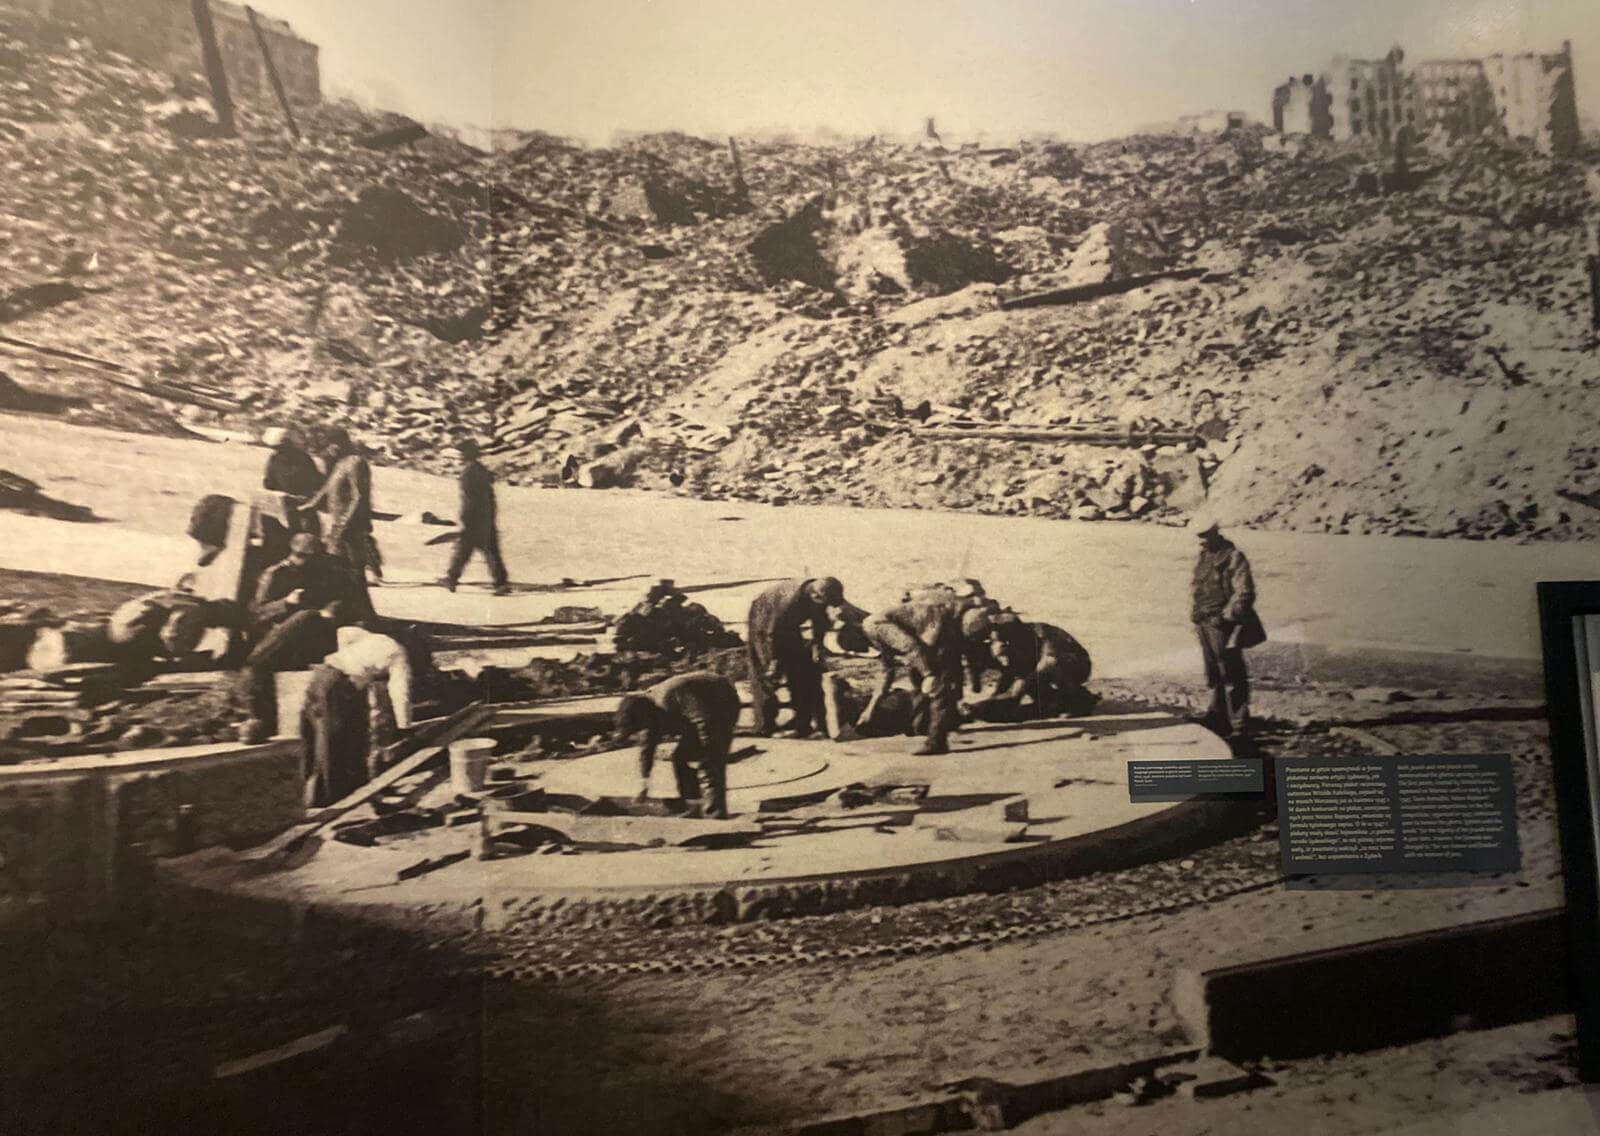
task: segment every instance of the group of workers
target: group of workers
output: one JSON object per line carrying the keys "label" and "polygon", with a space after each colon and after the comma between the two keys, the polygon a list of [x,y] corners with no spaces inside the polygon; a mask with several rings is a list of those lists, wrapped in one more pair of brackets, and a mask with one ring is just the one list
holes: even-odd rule
{"label": "group of workers", "polygon": [[[747,629],[747,659],[756,735],[769,737],[777,731],[784,692],[790,709],[785,727],[800,739],[821,733],[838,738],[924,733],[918,756],[950,753],[949,734],[968,718],[1004,720],[1089,712],[1096,700],[1084,687],[1092,672],[1089,654],[1067,631],[1047,623],[1025,622],[987,596],[977,580],[908,590],[897,605],[872,615],[850,603],[837,577],[786,580],[761,592],[750,605]],[[663,735],[679,739],[672,760],[680,795],[694,814],[726,817],[726,766],[741,700],[728,678],[694,671],[623,699],[616,716],[617,738],[645,735],[640,752],[641,799],[647,796],[657,748]],[[842,708],[837,677],[825,673],[828,653],[876,657],[879,679],[866,706]],[[894,689],[902,670],[911,679],[909,692]]]}
{"label": "group of workers", "polygon": [[[1085,687],[1093,668],[1088,653],[1070,633],[1049,623],[1024,621],[991,599],[975,579],[908,590],[898,605],[871,615],[849,603],[838,578],[822,577],[784,581],[765,590],[751,603],[747,631],[747,658],[756,734],[769,737],[777,730],[781,692],[788,692],[788,728],[798,738],[824,733],[837,738],[919,732],[926,736],[916,755],[947,754],[950,734],[964,720],[1008,721],[1089,713],[1097,700]],[[615,735],[620,741],[644,734],[639,756],[640,799],[647,798],[657,749],[665,735],[679,739],[671,759],[678,791],[691,815],[727,816],[726,765],[740,711],[739,696],[729,679],[705,671],[680,675],[623,699],[616,716]],[[1200,646],[1211,703],[1200,722],[1227,738],[1248,726],[1249,681],[1243,652],[1267,638],[1255,608],[1255,586],[1248,558],[1207,519],[1192,524],[1200,544],[1191,587],[1191,616]],[[824,669],[830,632],[838,654],[876,655],[880,673],[872,697],[860,711],[840,712],[839,679]],[[909,676],[911,691],[893,689],[901,669]]]}

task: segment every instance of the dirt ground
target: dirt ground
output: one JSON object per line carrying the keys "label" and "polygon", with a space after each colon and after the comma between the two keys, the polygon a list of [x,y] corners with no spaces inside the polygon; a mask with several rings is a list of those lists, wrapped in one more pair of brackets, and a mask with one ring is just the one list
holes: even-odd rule
{"label": "dirt ground", "polygon": [[[1510,751],[1517,765],[1524,871],[1496,886],[1408,891],[1260,890],[1208,902],[1176,898],[1273,864],[1277,842],[1262,828],[1171,861],[1009,893],[769,923],[661,930],[516,928],[494,935],[447,935],[423,922],[387,930],[276,909],[244,915],[207,901],[171,899],[94,936],[15,937],[0,958],[1,1042],[27,1057],[6,1069],[16,1116],[57,1119],[59,1131],[146,1131],[157,1119],[193,1122],[224,1109],[237,1131],[283,1131],[291,1120],[327,1131],[702,1134],[750,1125],[893,1106],[937,1094],[943,1084],[982,1074],[1016,1080],[1154,1055],[1190,1043],[1171,1001],[1173,975],[1246,942],[1290,952],[1342,937],[1383,937],[1427,925],[1532,910],[1561,902],[1542,722],[1460,721],[1367,726],[1373,736],[1416,752]],[[1112,1136],[1371,1132],[1573,1082],[1570,1018],[1560,1017],[1374,1052],[1260,1066],[1269,1086],[1212,1102],[1163,1099],[1134,1107],[1110,1101],[1034,1118],[1021,1131]],[[866,961],[804,960],[841,943],[884,943],[931,932],[1025,924],[1071,912],[1088,926],[995,945]],[[554,955],[584,959],[717,957],[723,964],[701,974],[642,975],[555,985],[489,973]],[[349,1030],[338,1044],[266,1074],[215,1080],[215,1065],[334,1026]],[[1329,732],[1277,730],[1262,742],[1271,752],[1349,752],[1350,739]],[[96,1053],[137,1053],[96,1094],[86,1092]],[[1174,910],[1119,918],[1127,904],[1174,896]],[[113,1117],[100,1110],[107,1090],[128,1103]]]}

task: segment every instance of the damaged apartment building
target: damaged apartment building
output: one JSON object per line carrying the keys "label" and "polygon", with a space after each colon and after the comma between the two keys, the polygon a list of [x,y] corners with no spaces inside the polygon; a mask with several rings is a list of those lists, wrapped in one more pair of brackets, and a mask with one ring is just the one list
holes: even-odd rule
{"label": "damaged apartment building", "polygon": [[1569,41],[1556,53],[1495,54],[1481,59],[1435,59],[1408,66],[1403,50],[1397,46],[1379,60],[1337,57],[1320,73],[1292,77],[1273,92],[1273,127],[1283,134],[1303,134],[1342,140],[1372,139],[1384,145],[1398,140],[1405,129],[1413,138],[1431,134],[1457,139],[1492,131],[1506,137],[1530,140],[1545,154],[1567,155],[1577,148],[1580,135]]}
{"label": "damaged apartment building", "polygon": [[[201,54],[191,0],[10,0],[40,15],[76,26],[98,44],[149,64],[181,72],[199,69]],[[222,0],[210,0],[209,7],[232,93],[250,99],[270,96],[270,82],[247,8]],[[290,100],[305,105],[321,100],[318,46],[299,37],[287,22],[256,12],[255,19]]]}

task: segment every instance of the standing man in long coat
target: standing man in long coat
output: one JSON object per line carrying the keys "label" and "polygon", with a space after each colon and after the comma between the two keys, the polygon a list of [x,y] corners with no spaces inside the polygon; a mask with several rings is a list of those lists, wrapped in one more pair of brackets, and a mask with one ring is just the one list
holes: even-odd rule
{"label": "standing man in long coat", "polygon": [[464,568],[474,551],[482,551],[492,576],[495,595],[508,595],[511,591],[508,574],[501,555],[497,524],[497,509],[492,475],[479,459],[480,449],[477,442],[469,438],[461,441],[458,446],[463,462],[459,480],[460,495],[459,512],[460,530],[446,575],[440,582],[450,591],[454,591]]}
{"label": "standing man in long coat", "polygon": [[1249,720],[1249,679],[1243,651],[1266,640],[1266,634],[1255,608],[1256,593],[1250,564],[1245,554],[1220,533],[1219,524],[1200,517],[1192,522],[1201,545],[1192,580],[1192,618],[1200,644],[1207,683],[1212,696],[1204,724],[1226,738],[1245,731]]}

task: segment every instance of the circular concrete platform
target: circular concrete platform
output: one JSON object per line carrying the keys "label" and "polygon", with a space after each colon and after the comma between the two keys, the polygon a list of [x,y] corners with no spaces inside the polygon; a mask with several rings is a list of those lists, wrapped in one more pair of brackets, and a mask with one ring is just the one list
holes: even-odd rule
{"label": "circular concrete platform", "polygon": [[[501,814],[515,824],[531,821],[567,835],[561,854],[527,853],[461,863],[397,883],[398,869],[472,847],[477,825],[434,828],[364,848],[327,840],[312,859],[290,870],[258,875],[225,854],[201,855],[173,868],[185,882],[268,898],[360,908],[376,917],[426,911],[431,917],[452,914],[493,927],[520,920],[634,920],[653,925],[743,921],[1000,890],[1146,862],[1192,847],[1238,823],[1238,804],[1198,802],[1139,804],[1129,801],[1127,761],[1227,758],[1227,743],[1201,727],[1159,713],[967,727],[953,737],[950,756],[911,757],[916,738],[852,741],[738,738],[734,750],[755,749],[730,768],[730,820],[721,822],[595,817],[550,812]],[[585,798],[629,796],[637,789],[636,750],[620,750],[572,761],[543,763],[529,784]],[[674,825],[747,837],[742,847],[678,846]],[[652,792],[673,796],[670,761],[658,760]],[[845,786],[867,786],[851,795],[854,807],[832,795]],[[888,793],[891,786],[926,786],[921,790]]]}

